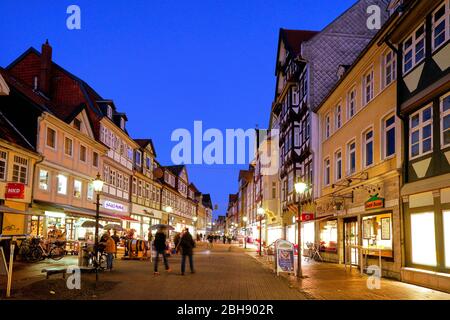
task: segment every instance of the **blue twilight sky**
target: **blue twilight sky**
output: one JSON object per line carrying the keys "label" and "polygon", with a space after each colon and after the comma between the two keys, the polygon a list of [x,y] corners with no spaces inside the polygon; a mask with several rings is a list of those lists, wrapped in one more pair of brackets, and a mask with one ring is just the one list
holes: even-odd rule
{"label": "blue twilight sky", "polygon": [[[193,0],[178,1],[148,0],[137,1],[71,0],[47,1],[41,0],[0,0],[0,28],[2,35],[0,50],[0,66],[5,67],[31,45],[40,51],[41,44],[48,38],[53,48],[54,61],[89,83],[102,97],[113,99],[119,110],[127,113],[129,120],[127,127],[132,138],[153,138],[159,162],[165,165],[171,164],[171,150],[176,143],[170,140],[172,131],[178,128],[193,129],[194,120],[203,120],[203,128],[217,128],[221,130],[239,128],[267,127],[270,107],[274,94],[275,79],[274,72],[279,28],[320,30],[356,1],[352,0]],[[190,165],[188,169],[189,178],[202,192],[211,194],[213,203],[220,205],[216,215],[225,213],[229,193],[237,192],[237,172],[246,165]],[[75,4],[81,8],[81,30],[68,30],[66,26],[67,6]]]}

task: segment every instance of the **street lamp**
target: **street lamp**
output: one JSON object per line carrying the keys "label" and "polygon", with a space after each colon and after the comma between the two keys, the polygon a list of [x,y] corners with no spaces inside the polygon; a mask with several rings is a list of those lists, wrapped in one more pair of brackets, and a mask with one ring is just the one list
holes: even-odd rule
{"label": "street lamp", "polygon": [[301,250],[302,252],[301,245],[301,218],[302,206],[300,197],[303,195],[308,188],[307,184],[305,183],[300,180],[297,181],[294,186],[296,193],[298,196],[298,212],[297,225],[298,241],[297,239],[298,245],[298,251],[297,272],[297,276],[298,278],[302,278],[301,256]]}
{"label": "street lamp", "polygon": [[262,220],[265,214],[265,212],[264,208],[260,207],[257,209],[257,213],[259,217],[259,255],[262,256]]}
{"label": "street lamp", "polygon": [[194,216],[192,220],[193,220],[194,224],[195,231],[195,235],[197,235],[197,223],[198,217],[196,216]]}
{"label": "street lamp", "polygon": [[248,217],[246,216],[243,217],[244,227],[245,225],[244,229],[245,231],[244,240],[244,249],[246,249],[247,237],[247,225]]}
{"label": "street lamp", "polygon": [[99,242],[99,238],[98,234],[99,228],[99,220],[100,198],[100,192],[102,192],[103,188],[104,181],[102,180],[101,179],[100,174],[98,173],[95,180],[93,182],[94,191],[96,192],[96,215],[95,236],[95,243],[96,265],[96,281],[98,281],[99,256],[99,252],[98,248]]}

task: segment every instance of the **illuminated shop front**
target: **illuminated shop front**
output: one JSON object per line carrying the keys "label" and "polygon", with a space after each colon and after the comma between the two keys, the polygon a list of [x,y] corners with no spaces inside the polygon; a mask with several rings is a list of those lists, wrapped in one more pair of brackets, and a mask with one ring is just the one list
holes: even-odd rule
{"label": "illuminated shop front", "polygon": [[[338,219],[327,219],[318,222],[319,226],[319,239],[320,251],[324,253],[337,254],[338,252]],[[326,255],[323,256],[326,257]]]}
{"label": "illuminated shop front", "polygon": [[370,249],[378,249],[370,252],[378,252],[378,250],[381,250],[381,255],[384,257],[393,258],[393,241],[392,218],[392,213],[384,213],[373,215],[366,216],[362,217],[362,247]]}
{"label": "illuminated shop front", "polygon": [[283,235],[282,234],[283,232],[282,227],[278,226],[269,226],[267,229],[267,244],[269,245],[275,242],[276,240],[281,239]]}

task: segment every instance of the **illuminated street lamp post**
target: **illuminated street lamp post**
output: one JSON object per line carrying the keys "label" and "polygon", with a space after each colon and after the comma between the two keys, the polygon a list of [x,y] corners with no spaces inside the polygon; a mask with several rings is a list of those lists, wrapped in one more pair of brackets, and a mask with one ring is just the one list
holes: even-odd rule
{"label": "illuminated street lamp post", "polygon": [[99,234],[98,236],[99,228],[99,220],[100,198],[100,192],[102,192],[103,188],[104,181],[102,181],[99,173],[98,173],[95,180],[93,182],[93,186],[96,193],[96,215],[95,236],[95,248],[96,264],[95,268],[96,274],[96,281],[98,281],[99,258]]}
{"label": "illuminated street lamp post", "polygon": [[259,255],[262,256],[262,220],[265,214],[265,212],[264,208],[260,207],[257,209],[257,213],[259,217]]}
{"label": "illuminated street lamp post", "polygon": [[247,238],[247,225],[248,217],[246,216],[243,217],[244,227],[245,232],[244,237],[244,247],[246,250],[247,246],[246,248]]}
{"label": "illuminated street lamp post", "polygon": [[301,250],[302,252],[301,245],[301,214],[302,210],[301,197],[304,194],[308,187],[307,184],[299,180],[299,181],[295,183],[295,189],[296,193],[298,196],[298,208],[297,227],[297,231],[298,241],[297,239],[298,247],[298,252],[297,271],[297,276],[298,278],[302,278],[301,256]]}
{"label": "illuminated street lamp post", "polygon": [[196,216],[194,216],[192,220],[193,220],[194,224],[195,231],[195,235],[197,235],[197,223],[198,217]]}

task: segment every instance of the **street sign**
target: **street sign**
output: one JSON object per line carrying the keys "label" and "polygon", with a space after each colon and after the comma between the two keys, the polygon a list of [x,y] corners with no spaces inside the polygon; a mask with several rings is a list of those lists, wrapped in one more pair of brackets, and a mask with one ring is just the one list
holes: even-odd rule
{"label": "street sign", "polygon": [[280,239],[275,242],[276,254],[276,266],[277,276],[281,272],[287,272],[289,273],[294,272],[294,246],[291,242],[284,240]]}

